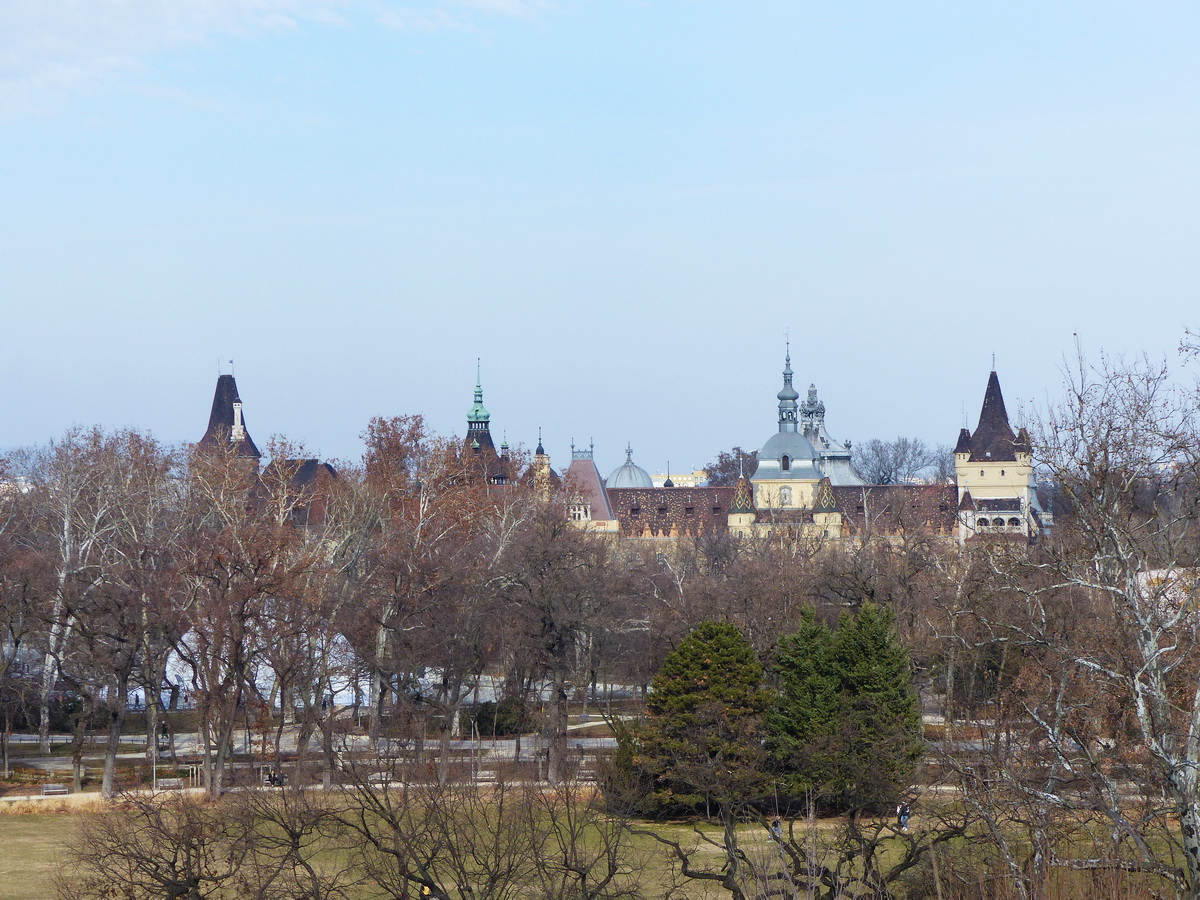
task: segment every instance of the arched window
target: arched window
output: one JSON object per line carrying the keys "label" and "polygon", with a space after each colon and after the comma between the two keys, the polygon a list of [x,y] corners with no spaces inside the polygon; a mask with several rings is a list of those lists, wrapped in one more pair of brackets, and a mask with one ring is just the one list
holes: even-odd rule
{"label": "arched window", "polygon": [[785,486],[780,489],[780,506],[790,506],[792,503],[792,492],[790,487]]}
{"label": "arched window", "polygon": [[783,455],[781,462],[781,467],[782,471],[790,471],[790,459],[788,455]]}
{"label": "arched window", "polygon": [[985,518],[978,518],[976,521],[976,528],[981,531],[986,530],[990,527],[990,523],[989,519]]}
{"label": "arched window", "polygon": [[1019,519],[1014,517],[1008,520],[1008,526],[1015,528],[1020,528],[1021,523]]}

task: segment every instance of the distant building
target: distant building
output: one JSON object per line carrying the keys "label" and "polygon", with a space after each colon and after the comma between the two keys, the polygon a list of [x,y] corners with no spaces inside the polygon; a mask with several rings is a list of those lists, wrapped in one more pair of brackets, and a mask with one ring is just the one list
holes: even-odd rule
{"label": "distant building", "polygon": [[572,441],[572,460],[564,475],[564,487],[567,493],[568,512],[570,519],[588,530],[604,532],[619,532],[619,523],[610,503],[604,482],[594,462],[594,445],[590,445],[586,450],[576,448]]}
{"label": "distant building", "polygon": [[704,486],[708,480],[708,473],[702,469],[696,469],[689,473],[680,473],[672,474],[668,472],[654,474],[650,476],[652,485],[656,487],[697,487]]}
{"label": "distant building", "polygon": [[259,460],[262,455],[249,434],[245,424],[241,401],[234,376],[229,374],[219,376],[215,391],[207,430],[198,443],[202,447],[233,447],[237,455]]}
{"label": "distant building", "polygon": [[509,445],[505,439],[497,450],[490,431],[490,414],[484,406],[479,367],[477,360],[477,377],[474,394],[474,402],[467,414],[467,433],[463,444],[464,456],[470,470],[486,484],[507,485],[513,476],[510,470]]}
{"label": "distant building", "polygon": [[1037,496],[1030,438],[1024,426],[1014,433],[1009,422],[997,374],[991,371],[976,430],[961,429],[954,453],[958,495],[959,540],[963,541],[975,535],[992,534],[1014,534],[1033,537],[1053,524],[1050,515],[1042,509]]}
{"label": "distant building", "polygon": [[290,521],[300,526],[316,525],[323,521],[328,501],[329,488],[338,475],[332,466],[315,458],[273,459],[259,472],[259,466],[262,455],[247,430],[242,403],[234,376],[226,373],[218,377],[207,430],[196,446],[209,450],[229,448],[233,455],[253,462],[254,481],[251,493],[256,502],[266,502],[270,496],[288,506]]}

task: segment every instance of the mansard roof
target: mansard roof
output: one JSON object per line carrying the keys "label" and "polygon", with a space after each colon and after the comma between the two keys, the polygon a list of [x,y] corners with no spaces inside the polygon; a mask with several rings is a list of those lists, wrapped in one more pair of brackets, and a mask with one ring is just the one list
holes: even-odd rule
{"label": "mansard roof", "polygon": [[[215,391],[207,429],[199,444],[208,447],[223,446],[231,443],[235,416],[234,403],[241,404],[234,376],[230,374],[219,375]],[[237,443],[237,455],[246,457],[261,458],[261,454],[252,439],[245,425],[245,416],[243,411],[240,418],[243,436]]]}
{"label": "mansard roof", "polygon": [[603,480],[594,462],[592,450],[577,450],[572,448],[572,461],[565,473],[565,481],[571,493],[570,503],[585,503],[591,508],[591,520],[611,520],[615,518],[605,489]]}

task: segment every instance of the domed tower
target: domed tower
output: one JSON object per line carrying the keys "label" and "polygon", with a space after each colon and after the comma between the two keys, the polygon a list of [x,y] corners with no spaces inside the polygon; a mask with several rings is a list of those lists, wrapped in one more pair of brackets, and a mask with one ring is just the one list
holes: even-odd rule
{"label": "domed tower", "polygon": [[817,486],[822,478],[816,450],[802,432],[799,421],[799,395],[793,385],[793,375],[789,350],[785,356],[784,383],[778,394],[778,430],[757,453],[758,466],[751,479],[754,490],[754,505],[758,510],[779,509],[811,509],[814,504]]}
{"label": "domed tower", "polygon": [[509,483],[508,445],[505,440],[498,453],[490,432],[490,414],[483,404],[483,393],[481,385],[479,360],[477,360],[477,378],[474,393],[474,401],[467,415],[467,434],[464,440],[464,448],[469,462],[476,476],[493,485],[505,485]]}
{"label": "domed tower", "polygon": [[474,394],[474,402],[468,413],[467,419],[468,427],[466,439],[467,449],[481,455],[485,453],[495,454],[495,447],[490,432],[490,414],[484,406],[480,375],[480,363],[477,359],[477,378]]}
{"label": "domed tower", "polygon": [[653,489],[654,485],[651,477],[647,472],[632,461],[632,448],[627,445],[627,458],[624,464],[619,467],[610,474],[605,483],[606,489]]}

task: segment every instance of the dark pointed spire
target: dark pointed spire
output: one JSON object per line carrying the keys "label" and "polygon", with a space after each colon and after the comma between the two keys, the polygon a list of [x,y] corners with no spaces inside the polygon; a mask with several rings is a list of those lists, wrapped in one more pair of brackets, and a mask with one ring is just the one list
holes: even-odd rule
{"label": "dark pointed spire", "polygon": [[997,374],[992,370],[987,386],[978,424],[970,439],[971,461],[1016,461],[1017,438],[1010,425]]}
{"label": "dark pointed spire", "polygon": [[204,435],[199,441],[200,445],[211,447],[234,445],[237,455],[259,459],[261,454],[248,433],[234,376],[230,374],[219,376],[215,391],[208,427]]}
{"label": "dark pointed spire", "polygon": [[970,432],[966,427],[962,427],[954,451],[956,453],[969,453],[971,448],[971,436]]}
{"label": "dark pointed spire", "polygon": [[538,455],[545,455],[545,452],[542,441],[542,430],[539,425],[538,434],[538,441],[535,452]]}

